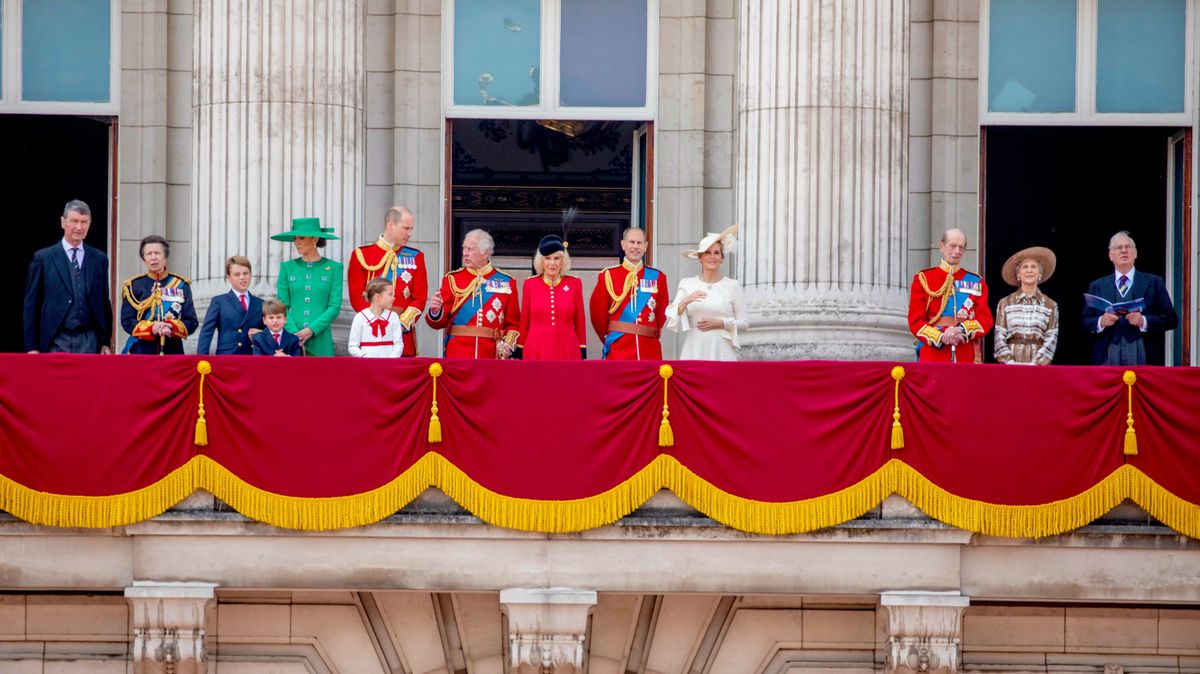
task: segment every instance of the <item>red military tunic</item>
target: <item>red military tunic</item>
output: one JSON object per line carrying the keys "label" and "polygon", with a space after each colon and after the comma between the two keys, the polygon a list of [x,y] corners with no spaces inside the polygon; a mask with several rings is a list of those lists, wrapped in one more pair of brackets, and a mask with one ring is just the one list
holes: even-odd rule
{"label": "red military tunic", "polygon": [[394,282],[395,300],[392,309],[399,318],[404,330],[404,356],[409,357],[417,355],[414,327],[417,319],[425,308],[428,292],[426,270],[423,252],[411,247],[394,247],[381,237],[375,243],[357,248],[347,266],[347,283],[350,302],[355,311],[362,311],[370,306],[364,295],[366,284],[376,277],[388,278]]}
{"label": "red military tunic", "polygon": [[659,339],[669,301],[667,276],[659,270],[639,264],[633,265],[624,260],[621,265],[607,268],[600,273],[597,285],[591,296],[588,310],[594,330],[604,343],[603,355],[604,359],[629,360],[662,360],[662,351]]}
{"label": "red military tunic", "polygon": [[542,275],[527,278],[523,285],[522,307],[519,344],[523,349],[523,358],[527,360],[580,360],[586,344],[585,314],[582,282],[578,277],[566,275],[557,278],[553,287]]}
{"label": "red military tunic", "polygon": [[[911,290],[908,318],[911,332],[917,337],[919,360],[923,362],[951,362],[966,363],[981,362],[983,338],[993,325],[993,317],[988,305],[987,286],[980,276],[942,261],[939,266],[921,271],[914,278]],[[954,326],[961,326],[969,340],[953,349],[941,343],[944,330]]]}
{"label": "red military tunic", "polygon": [[441,311],[426,313],[426,323],[435,329],[446,329],[445,358],[493,359],[497,357],[497,343],[500,339],[515,349],[519,336],[520,310],[516,284],[513,278],[488,264],[477,272],[463,267],[444,275],[439,291],[445,302]]}

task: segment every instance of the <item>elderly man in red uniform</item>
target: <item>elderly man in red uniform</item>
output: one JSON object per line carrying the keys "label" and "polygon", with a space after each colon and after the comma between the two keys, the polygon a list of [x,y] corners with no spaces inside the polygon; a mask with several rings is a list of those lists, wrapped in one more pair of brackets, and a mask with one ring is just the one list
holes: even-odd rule
{"label": "elderly man in red uniform", "polygon": [[407,245],[414,228],[414,217],[408,209],[402,206],[393,206],[386,212],[384,233],[374,243],[357,248],[347,264],[347,283],[350,302],[355,311],[361,311],[370,306],[364,295],[367,282],[378,277],[389,279],[394,283],[395,301],[392,309],[399,318],[403,331],[404,348],[402,356],[411,357],[417,355],[414,327],[426,304],[428,289],[424,253]]}
{"label": "elderly man in red uniform", "polygon": [[911,332],[917,337],[918,359],[923,362],[951,362],[966,363],[981,362],[983,338],[993,325],[993,318],[988,303],[987,286],[980,276],[961,268],[960,264],[967,242],[965,233],[958,229],[949,229],[943,235],[938,245],[943,258],[938,266],[921,271],[914,278],[911,290],[908,318]]}
{"label": "elderly man in red uniform", "polygon": [[620,265],[604,269],[599,276],[597,285],[590,298],[589,313],[594,330],[603,342],[602,358],[616,360],[662,360],[660,336],[669,302],[667,277],[661,271],[643,264],[643,258],[647,249],[647,241],[644,231],[639,228],[629,228],[623,233],[621,245],[625,257]]}
{"label": "elderly man in red uniform", "polygon": [[439,289],[430,300],[426,321],[433,329],[446,329],[445,354],[446,358],[506,359],[512,356],[519,336],[520,313],[518,294],[515,279],[490,265],[490,260],[494,247],[494,240],[485,230],[475,229],[465,234],[462,250],[463,267],[446,274]]}

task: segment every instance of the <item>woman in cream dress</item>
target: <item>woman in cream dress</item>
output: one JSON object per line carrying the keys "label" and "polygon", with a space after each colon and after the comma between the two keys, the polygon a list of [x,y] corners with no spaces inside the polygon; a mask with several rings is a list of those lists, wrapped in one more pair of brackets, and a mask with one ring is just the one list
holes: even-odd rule
{"label": "woman in cream dress", "polygon": [[686,251],[683,256],[700,261],[700,275],[682,279],[675,294],[675,300],[667,310],[667,328],[685,334],[679,359],[688,360],[735,361],[740,347],[739,332],[749,328],[742,288],[736,280],[723,276],[721,267],[734,242],[737,226],[735,225],[718,234],[710,233],[701,240],[697,249]]}

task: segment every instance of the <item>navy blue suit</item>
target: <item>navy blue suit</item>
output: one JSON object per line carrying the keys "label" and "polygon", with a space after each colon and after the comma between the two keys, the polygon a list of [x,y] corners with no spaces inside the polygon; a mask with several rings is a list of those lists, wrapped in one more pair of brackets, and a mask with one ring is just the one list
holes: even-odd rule
{"label": "navy blue suit", "polygon": [[297,336],[285,330],[281,332],[280,343],[276,345],[274,338],[269,331],[265,330],[254,335],[252,339],[253,349],[253,355],[260,356],[273,356],[278,349],[282,349],[288,356],[303,356],[304,352]]}
{"label": "navy blue suit", "polygon": [[1144,361],[1136,364],[1162,365],[1166,361],[1161,337],[1164,333],[1177,327],[1178,317],[1164,283],[1161,277],[1135,269],[1131,287],[1124,297],[1118,295],[1114,273],[1110,274],[1091,283],[1087,292],[1115,303],[1144,298],[1146,307],[1143,314],[1148,320],[1145,333],[1129,323],[1124,316],[1119,317],[1115,324],[1098,332],[1098,320],[1104,312],[1085,306],[1082,317],[1082,326],[1087,334],[1093,335],[1092,363],[1096,365],[1108,364],[1109,346],[1123,342],[1130,343],[1142,342]]}
{"label": "navy blue suit", "polygon": [[[51,246],[37,251],[29,268],[25,290],[23,316],[25,351],[48,351],[55,336],[63,326],[69,312],[73,307],[73,287],[68,255],[60,241]],[[83,244],[84,254],[82,268],[86,289],[85,300],[91,324],[85,327],[96,334],[97,349],[111,344],[113,314],[109,291],[109,264],[107,256],[96,248]]]}
{"label": "navy blue suit", "polygon": [[231,290],[225,294],[214,296],[206,312],[198,337],[197,355],[209,355],[211,341],[215,330],[217,336],[216,355],[252,355],[251,341],[248,332],[252,329],[264,329],[261,299],[247,292],[247,310],[243,310],[236,293]]}

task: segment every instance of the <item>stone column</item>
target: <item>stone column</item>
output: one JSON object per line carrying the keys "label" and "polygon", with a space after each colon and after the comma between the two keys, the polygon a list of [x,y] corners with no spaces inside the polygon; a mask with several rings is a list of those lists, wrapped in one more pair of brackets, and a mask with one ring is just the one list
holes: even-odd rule
{"label": "stone column", "polygon": [[365,132],[364,1],[356,0],[197,0],[194,5],[193,144],[192,270],[196,297],[205,298],[225,290],[223,263],[228,256],[241,253],[250,259],[255,275],[254,291],[273,294],[279,262],[294,255],[290,248],[267,237],[289,228],[292,217],[317,216],[343,239],[326,247],[325,256],[341,261],[344,251],[364,240]]}
{"label": "stone column", "polygon": [[961,648],[963,614],[969,604],[969,598],[954,592],[904,592],[882,592],[881,604],[888,614],[888,631],[885,668],[886,674],[954,674],[958,671]]}
{"label": "stone column", "polygon": [[215,598],[215,585],[207,583],[160,583],[135,581],[134,585],[125,589],[125,597],[131,606],[133,634],[133,661],[135,674],[203,674],[206,670],[206,653],[205,644],[207,604]]}
{"label": "stone column", "polygon": [[541,674],[574,672],[583,671],[589,614],[597,601],[596,591],[561,588],[518,589],[503,589],[500,594],[500,604],[507,621],[508,670],[514,674],[529,671]]}
{"label": "stone column", "polygon": [[737,270],[748,295],[751,330],[742,341],[748,358],[855,359],[912,360],[913,354],[906,324],[907,169],[910,0],[740,0],[735,217],[741,228]]}

